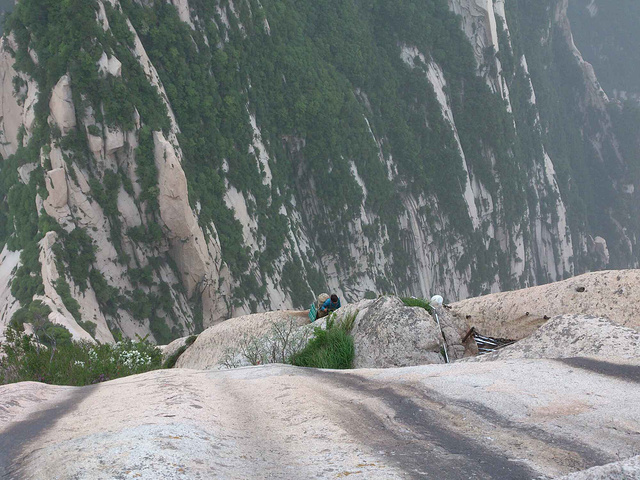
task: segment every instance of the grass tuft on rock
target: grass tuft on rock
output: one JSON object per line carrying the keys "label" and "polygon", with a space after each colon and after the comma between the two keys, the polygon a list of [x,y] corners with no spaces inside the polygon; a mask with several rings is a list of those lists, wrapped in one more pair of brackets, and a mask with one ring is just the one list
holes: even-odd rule
{"label": "grass tuft on rock", "polygon": [[402,297],[401,299],[403,303],[407,306],[412,307],[419,307],[425,309],[429,314],[433,314],[433,310],[428,300],[422,298],[410,297]]}
{"label": "grass tuft on rock", "polygon": [[349,333],[355,319],[355,314],[351,320],[350,316],[345,322],[337,323],[332,319],[328,319],[326,330],[317,326],[314,330],[314,336],[303,350],[293,355],[290,359],[290,363],[297,366],[316,368],[333,369],[348,369],[352,368],[355,352],[353,337]]}

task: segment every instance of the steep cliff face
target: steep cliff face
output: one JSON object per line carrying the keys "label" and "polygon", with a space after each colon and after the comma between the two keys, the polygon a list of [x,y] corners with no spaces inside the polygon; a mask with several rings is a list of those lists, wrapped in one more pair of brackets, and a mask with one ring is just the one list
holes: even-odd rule
{"label": "steep cliff face", "polygon": [[570,0],[568,14],[576,43],[586,60],[593,65],[599,80],[610,97],[621,101],[632,100],[640,102],[640,53],[638,46],[640,39],[640,33],[636,27],[640,13],[640,4],[633,1],[608,2],[600,0]]}
{"label": "steep cliff face", "polygon": [[[349,300],[380,292],[428,295],[436,290],[452,298],[551,281],[606,264],[636,266],[637,207],[628,156],[634,150],[620,147],[608,100],[591,68],[574,45],[565,0],[543,2],[538,6],[499,0],[434,0],[416,10],[412,1],[399,6],[380,0],[363,5],[356,2],[163,1],[99,0],[66,2],[22,0],[9,20],[0,55],[2,190],[0,241],[7,244],[0,258],[6,308],[0,311],[0,324],[5,326],[20,306],[19,318],[27,318],[34,298],[50,308],[49,320],[66,325],[77,336],[110,342],[117,331],[129,336],[151,334],[161,343],[236,314],[303,305],[322,289],[336,290]],[[548,93],[550,85],[567,71],[572,75],[566,89]],[[594,172],[607,197],[592,190]],[[552,110],[553,102],[562,104],[561,115]]]}

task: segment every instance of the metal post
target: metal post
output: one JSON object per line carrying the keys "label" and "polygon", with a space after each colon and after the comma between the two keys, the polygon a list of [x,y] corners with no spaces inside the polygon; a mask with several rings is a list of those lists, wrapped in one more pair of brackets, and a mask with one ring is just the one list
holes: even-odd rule
{"label": "metal post", "polygon": [[439,320],[437,312],[434,311],[434,312],[438,326],[441,332],[441,334],[443,341],[443,346],[445,355],[445,359],[447,364],[450,363],[449,357],[448,357],[446,340],[440,323]]}

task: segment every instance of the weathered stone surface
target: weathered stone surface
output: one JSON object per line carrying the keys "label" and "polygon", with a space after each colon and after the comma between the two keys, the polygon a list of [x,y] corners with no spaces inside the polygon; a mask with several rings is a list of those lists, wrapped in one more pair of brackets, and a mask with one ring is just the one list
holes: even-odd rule
{"label": "weathered stone surface", "polygon": [[28,79],[26,86],[27,90],[26,95],[24,98],[22,123],[25,128],[25,136],[22,142],[26,145],[30,139],[35,119],[35,106],[38,101],[38,96],[39,92],[37,84],[33,79]]}
{"label": "weathered stone surface", "polygon": [[596,253],[600,256],[601,260],[604,265],[609,265],[610,256],[606,240],[598,235],[594,240]]}
{"label": "weathered stone surface", "polygon": [[[95,116],[93,108],[90,106],[86,108],[84,118],[84,123],[86,131],[86,137],[88,142],[89,148],[98,162],[101,162],[104,151],[104,140],[102,135],[103,127],[96,123]],[[94,127],[98,129],[97,135],[91,134],[89,131],[90,127]]]}
{"label": "weathered stone surface", "polygon": [[123,147],[125,142],[123,130],[116,128],[106,127],[105,144],[105,150],[106,155],[112,155]]}
{"label": "weathered stone surface", "polygon": [[527,358],[569,358],[581,356],[609,358],[620,358],[629,359],[640,358],[640,334],[637,330],[619,326],[606,319],[587,315],[562,315],[551,319],[537,330],[530,336],[512,345],[499,350],[490,354],[483,355],[474,359],[478,361],[486,361],[500,359]]}
{"label": "weathered stone surface", "polygon": [[616,324],[630,328],[640,329],[640,270],[614,270],[588,273],[563,281],[516,291],[494,294],[466,300],[452,304],[452,313],[457,326],[462,335],[473,325],[484,335],[518,340],[527,337],[552,317],[565,314],[583,314],[607,318]]}
{"label": "weathered stone surface", "polygon": [[622,461],[616,462],[602,466],[595,467],[582,471],[563,476],[556,480],[636,480],[640,478],[640,456],[636,456]]}
{"label": "weathered stone surface", "polygon": [[195,28],[195,27],[192,21],[190,12],[190,8],[188,0],[170,0],[176,8],[181,21],[185,22],[191,26],[191,28]]}
{"label": "weathered stone surface", "polygon": [[354,361],[354,368],[373,368],[407,366],[434,363],[441,363],[445,360],[440,353],[442,339],[436,323],[424,309],[405,306],[400,299],[393,297],[381,297],[370,305],[363,314],[359,314],[355,321],[352,333],[354,339],[356,355]]}
{"label": "weathered stone surface", "polygon": [[439,307],[434,310],[433,320],[439,320],[443,338],[447,346],[447,350],[449,361],[453,361],[464,357],[465,353],[467,350],[466,346],[462,344],[462,336],[458,329],[457,322],[448,309],[443,307]]}
{"label": "weathered stone surface", "polygon": [[110,75],[116,77],[121,77],[121,69],[122,63],[114,56],[109,56],[104,52],[98,62],[98,68],[101,74],[106,75]]}
{"label": "weathered stone surface", "polygon": [[[320,371],[275,365],[222,371],[163,370],[83,388],[53,387],[30,383],[0,386],[0,472],[10,471],[15,478],[206,478],[243,479],[252,478],[297,479],[322,478],[391,479],[424,478],[497,480],[551,478],[636,456],[640,443],[636,433],[640,427],[639,384],[631,378],[604,375],[551,360],[514,360],[346,372]],[[625,367],[640,368],[637,361]]]}
{"label": "weathered stone surface", "polygon": [[68,75],[63,75],[53,89],[51,99],[49,105],[52,117],[64,136],[76,127],[76,119],[75,106],[73,101],[70,78]]}
{"label": "weathered stone surface", "polygon": [[171,254],[175,261],[182,276],[182,280],[187,292],[187,296],[191,297],[197,287],[202,294],[203,308],[205,315],[205,326],[209,326],[225,317],[226,308],[223,298],[227,293],[229,288],[223,275],[224,267],[222,263],[220,246],[214,228],[207,240],[189,203],[187,181],[179,159],[179,154],[171,143],[166,140],[162,132],[154,132],[155,160],[158,171],[158,179],[160,216],[167,230],[165,233],[171,244]]}
{"label": "weathered stone surface", "polygon": [[52,208],[60,208],[67,205],[68,193],[66,179],[66,173],[63,167],[49,171],[46,175],[45,181],[49,195],[46,200],[45,205],[49,204]]}
{"label": "weathered stone surface", "polygon": [[199,335],[197,339],[178,360],[176,367],[180,368],[203,369],[217,369],[222,367],[221,363],[230,351],[238,351],[247,338],[258,338],[268,333],[277,322],[293,322],[299,326],[309,325],[309,321],[306,312],[292,311],[281,311],[255,314],[234,318],[217,324],[207,329]]}
{"label": "weathered stone surface", "polygon": [[186,344],[186,340],[190,337],[184,337],[177,339],[167,345],[159,346],[162,352],[162,361],[164,362]]}
{"label": "weathered stone surface", "polygon": [[65,163],[62,151],[58,146],[52,144],[51,149],[49,156],[49,159],[51,163],[51,169],[57,169],[65,167]]}
{"label": "weathered stone surface", "polygon": [[13,78],[18,75],[14,68],[14,61],[9,52],[5,50],[6,46],[15,50],[17,46],[12,36],[5,37],[0,40],[0,152],[5,159],[15,152],[18,146],[17,137],[19,129],[22,124],[23,112],[23,107],[17,103],[17,99],[14,94]]}
{"label": "weathered stone surface", "polygon": [[6,244],[0,253],[0,342],[4,337],[4,333],[6,326],[15,312],[20,308],[19,302],[15,299],[11,293],[12,273],[19,265],[20,252],[15,252],[9,251]]}
{"label": "weathered stone surface", "polygon": [[106,15],[106,10],[102,1],[98,1],[98,10],[96,13],[96,18],[98,22],[102,27],[104,31],[108,31],[110,27],[108,20],[107,13]]}

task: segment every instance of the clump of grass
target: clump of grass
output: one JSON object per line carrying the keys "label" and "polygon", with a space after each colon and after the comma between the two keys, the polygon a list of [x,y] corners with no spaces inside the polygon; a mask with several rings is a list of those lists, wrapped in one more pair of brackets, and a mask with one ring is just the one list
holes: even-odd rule
{"label": "clump of grass", "polygon": [[317,368],[334,369],[348,369],[352,368],[355,351],[353,338],[350,334],[351,329],[355,320],[356,314],[348,316],[343,322],[336,323],[333,317],[328,320],[326,329],[317,326],[314,330],[314,337],[310,340],[305,348],[291,356],[289,363],[297,366]]}
{"label": "clump of grass", "polygon": [[429,314],[433,314],[433,309],[430,305],[429,301],[425,299],[421,298],[411,297],[402,297],[401,299],[403,303],[407,306],[412,307],[419,307],[425,309]]}
{"label": "clump of grass", "polygon": [[182,354],[194,343],[197,338],[197,335],[192,335],[186,339],[185,344],[177,350],[177,351],[167,358],[163,364],[163,368],[168,369],[173,368]]}
{"label": "clump of grass", "polygon": [[[28,381],[34,381],[57,385],[82,386],[101,382],[130,375],[137,374],[160,368],[162,355],[158,348],[150,344],[144,339],[120,341],[114,345],[71,341],[70,336],[50,335],[46,331],[39,336],[40,342],[32,335],[27,335],[15,328],[11,327],[5,331],[6,341],[0,345],[0,384]],[[65,327],[56,326],[61,330]]]}

